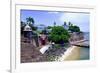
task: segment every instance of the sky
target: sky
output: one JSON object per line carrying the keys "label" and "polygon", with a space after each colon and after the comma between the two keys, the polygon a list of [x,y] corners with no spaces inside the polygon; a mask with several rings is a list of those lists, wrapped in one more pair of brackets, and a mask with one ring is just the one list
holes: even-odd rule
{"label": "sky", "polygon": [[21,17],[21,21],[22,21],[26,22],[26,18],[31,17],[34,19],[35,23],[33,23],[37,26],[41,24],[43,24],[47,26],[51,26],[55,24],[53,23],[56,22],[56,25],[63,25],[65,21],[67,24],[69,21],[73,24],[79,26],[81,31],[88,32],[89,32],[90,28],[89,27],[90,22],[89,24],[90,20],[90,14],[88,13],[82,13],[68,12],[61,12],[47,11],[33,10],[21,10],[20,12],[21,16],[19,17]]}

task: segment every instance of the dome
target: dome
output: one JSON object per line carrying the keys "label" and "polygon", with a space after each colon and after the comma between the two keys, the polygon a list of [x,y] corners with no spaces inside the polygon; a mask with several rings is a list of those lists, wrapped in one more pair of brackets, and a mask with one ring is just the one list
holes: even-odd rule
{"label": "dome", "polygon": [[27,24],[24,28],[24,31],[32,31],[32,28],[28,25]]}

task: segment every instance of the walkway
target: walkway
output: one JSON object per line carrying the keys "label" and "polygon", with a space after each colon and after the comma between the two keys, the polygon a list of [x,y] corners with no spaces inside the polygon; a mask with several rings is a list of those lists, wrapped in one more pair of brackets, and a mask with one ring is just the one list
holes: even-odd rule
{"label": "walkway", "polygon": [[90,47],[89,44],[89,40],[79,40],[81,41],[70,42],[71,45],[81,47],[89,48]]}
{"label": "walkway", "polygon": [[46,45],[44,46],[40,49],[40,51],[43,55],[46,51],[46,50],[50,49],[51,45]]}

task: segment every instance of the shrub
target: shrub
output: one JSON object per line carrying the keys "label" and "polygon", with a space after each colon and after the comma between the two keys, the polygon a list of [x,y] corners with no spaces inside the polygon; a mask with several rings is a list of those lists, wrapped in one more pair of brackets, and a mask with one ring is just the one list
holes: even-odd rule
{"label": "shrub", "polygon": [[50,32],[50,37],[49,37],[52,42],[59,43],[60,44],[62,42],[68,42],[68,40],[70,36],[67,30],[66,30],[61,26],[54,26],[52,29],[51,34]]}

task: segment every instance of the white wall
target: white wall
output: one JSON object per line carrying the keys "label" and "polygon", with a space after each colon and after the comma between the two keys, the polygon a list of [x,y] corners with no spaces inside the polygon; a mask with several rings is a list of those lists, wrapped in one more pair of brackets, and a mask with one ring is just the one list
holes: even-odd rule
{"label": "white wall", "polygon": [[[10,64],[10,4],[9,2],[11,1],[7,0],[0,0],[0,10],[1,8],[0,13],[0,34],[1,32],[0,37],[0,73],[8,73],[8,71],[10,66],[9,62]],[[96,15],[96,21],[95,28],[96,26],[96,31],[92,33],[96,33],[95,38],[96,36],[96,43],[95,41],[96,48],[95,48],[97,51],[96,55],[97,61],[97,67],[87,68],[81,68],[75,69],[77,68],[68,69],[61,71],[62,70],[54,71],[56,70],[47,72],[45,73],[53,73],[51,72],[55,73],[53,72],[57,73],[55,72],[60,73],[65,73],[63,72],[68,73],[99,73],[100,63],[100,52],[99,54],[100,50],[99,44],[100,36],[100,32],[99,34],[100,30],[100,9],[99,11],[100,4],[99,4],[100,2],[96,2],[96,0],[33,0],[37,2],[39,2],[37,1],[44,2],[42,1],[48,2],[46,1],[50,2],[54,1],[55,3],[57,2],[59,3],[63,1],[64,3],[75,4],[85,4],[92,5],[96,5],[97,9],[96,7],[97,10]]]}
{"label": "white wall", "polygon": [[96,0],[33,0],[36,1],[40,1],[43,2],[43,1],[47,2],[45,1],[50,2],[57,2],[61,3],[62,2],[72,4],[84,4],[95,5],[96,4]]}
{"label": "white wall", "polygon": [[[23,0],[21,1],[28,1],[41,2],[60,2],[61,4],[61,2],[73,4],[84,4],[95,5],[95,4],[97,0]],[[19,1],[17,0],[15,0],[17,1]],[[20,2],[21,0],[19,0]]]}

